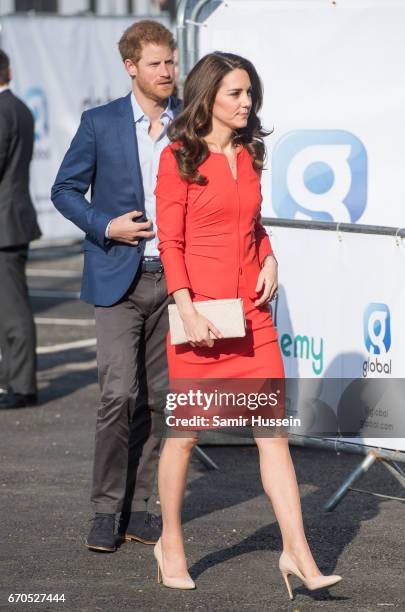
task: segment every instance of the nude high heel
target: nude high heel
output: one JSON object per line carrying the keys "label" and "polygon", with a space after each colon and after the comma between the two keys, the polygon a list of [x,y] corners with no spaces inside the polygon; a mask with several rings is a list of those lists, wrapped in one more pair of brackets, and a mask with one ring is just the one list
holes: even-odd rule
{"label": "nude high heel", "polygon": [[163,569],[163,559],[161,547],[161,542],[160,537],[154,548],[154,556],[157,562],[157,582],[160,583],[169,588],[186,590],[195,589],[196,587],[195,583],[189,575],[177,577],[169,577],[164,574]]}
{"label": "nude high heel", "polygon": [[284,579],[288,590],[289,596],[292,601],[294,597],[289,578],[290,575],[294,575],[303,582],[303,583],[310,591],[329,587],[341,581],[343,577],[336,575],[323,575],[310,578],[305,578],[300,571],[292,559],[284,551],[279,558],[279,568]]}

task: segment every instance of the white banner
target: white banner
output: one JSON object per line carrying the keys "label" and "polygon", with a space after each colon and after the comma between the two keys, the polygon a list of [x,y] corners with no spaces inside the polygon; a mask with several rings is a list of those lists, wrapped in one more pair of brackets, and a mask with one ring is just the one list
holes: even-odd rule
{"label": "white banner", "polygon": [[403,227],[405,223],[404,207],[405,193],[405,82],[402,76],[405,53],[405,0],[339,0],[335,5],[329,0],[229,0],[219,6],[199,29],[199,56],[215,50],[230,51],[247,57],[254,63],[264,83],[264,106],[261,114],[264,126],[275,131],[267,140],[270,170],[263,173],[264,215],[285,218],[310,219]]}
{"label": "white banner", "polygon": [[[342,398],[352,379],[382,379],[379,390],[384,391],[384,380],[405,379],[405,241],[393,236],[275,227],[271,227],[270,233],[272,244],[279,262],[279,296],[273,313],[279,333],[279,341],[288,378],[303,380],[302,394],[307,397],[305,386],[309,387],[313,397],[322,397],[326,406],[317,406],[320,411],[332,408],[335,412],[340,402],[339,421],[349,422],[359,407],[353,405],[353,398],[361,395],[351,395],[345,405]],[[402,397],[393,398],[386,411],[387,396],[373,406],[373,412],[369,412],[369,430],[382,447],[405,450],[405,438],[394,440],[398,423],[405,422],[405,408]],[[299,407],[308,422],[308,409],[307,405]],[[368,391],[360,381],[357,386],[359,391]],[[329,379],[340,379],[342,384],[332,384]],[[373,445],[376,440],[366,439],[362,443]],[[350,409],[353,414],[343,414]]]}
{"label": "white banner", "polygon": [[[83,233],[71,223],[63,218],[50,202],[50,190],[63,157],[79,124],[81,113],[88,108],[106,103],[129,92],[131,84],[120,57],[117,44],[124,30],[134,22],[133,18],[61,17],[52,16],[38,17],[30,16],[16,17],[12,16],[1,19],[1,44],[10,57],[12,72],[11,86],[15,94],[22,98],[32,110],[35,118],[35,140],[34,159],[31,165],[31,193],[38,212],[39,223],[45,239],[81,237]],[[157,19],[167,26],[166,19]]]}

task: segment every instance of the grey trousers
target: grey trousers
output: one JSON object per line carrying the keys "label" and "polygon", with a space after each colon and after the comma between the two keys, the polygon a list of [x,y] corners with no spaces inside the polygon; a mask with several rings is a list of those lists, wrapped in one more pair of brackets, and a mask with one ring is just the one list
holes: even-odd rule
{"label": "grey trousers", "polygon": [[0,387],[10,387],[15,393],[28,394],[33,394],[37,392],[36,379],[36,332],[31,307],[29,300],[25,269],[28,251],[28,245],[23,245],[16,247],[0,248],[0,346],[2,358],[0,364]]}
{"label": "grey trousers", "polygon": [[101,402],[97,417],[92,491],[91,500],[95,511],[109,513],[145,510],[153,488],[163,425],[163,412],[168,383],[166,340],[168,325],[167,307],[171,300],[167,295],[166,281],[163,273],[139,273],[128,293],[115,305],[108,307],[95,307],[97,343],[97,356]]}

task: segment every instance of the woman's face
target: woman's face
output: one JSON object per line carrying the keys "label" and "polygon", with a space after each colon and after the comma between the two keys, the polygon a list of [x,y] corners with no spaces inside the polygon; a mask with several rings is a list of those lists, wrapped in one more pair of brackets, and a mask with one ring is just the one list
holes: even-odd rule
{"label": "woman's face", "polygon": [[242,69],[235,69],[230,72],[223,78],[215,99],[212,112],[213,121],[234,130],[246,127],[248,121],[248,117],[252,106],[252,100],[251,83],[248,73]]}

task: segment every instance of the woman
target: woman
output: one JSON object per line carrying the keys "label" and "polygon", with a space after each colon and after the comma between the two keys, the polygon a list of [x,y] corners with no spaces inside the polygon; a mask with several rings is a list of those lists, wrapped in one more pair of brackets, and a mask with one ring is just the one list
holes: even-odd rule
{"label": "woman", "polygon": [[[173,143],[162,153],[156,190],[159,247],[166,275],[168,290],[173,296],[179,311],[189,343],[177,347],[167,343],[170,378],[283,378],[284,372],[277,337],[268,306],[277,289],[277,264],[266,232],[260,222],[260,177],[265,155],[263,138],[266,134],[257,115],[262,103],[262,87],[255,68],[249,61],[233,54],[216,52],[201,59],[189,74],[184,88],[184,110],[170,126],[169,135]],[[341,580],[340,576],[322,576],[313,558],[304,533],[298,488],[286,437],[255,437],[260,457],[260,469],[264,489],[271,501],[282,533],[283,549],[279,565],[292,599],[289,575],[295,574],[311,589],[329,586]],[[189,432],[186,437],[169,437],[166,441],[160,459],[158,480],[163,522],[162,536],[154,549],[158,563],[158,580],[161,574],[166,586],[185,589],[196,587],[187,570],[180,517],[189,459],[197,438]],[[194,308],[194,302],[201,300],[242,297],[247,323],[247,335],[241,339],[221,339],[221,332]]]}

